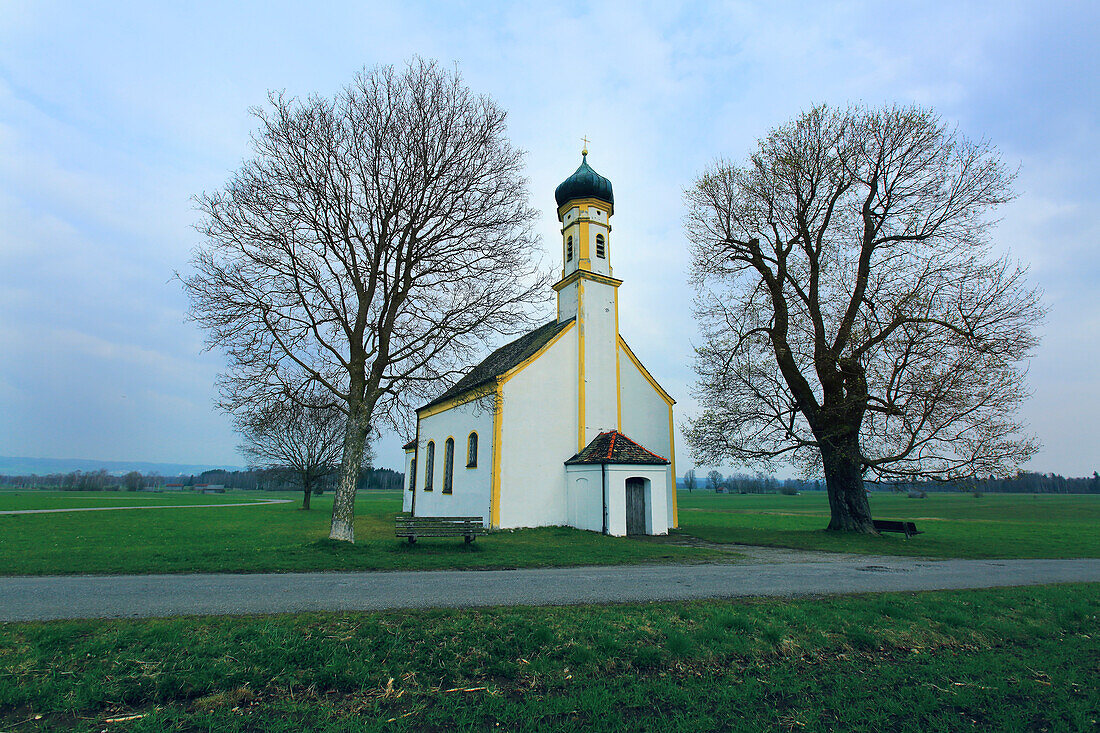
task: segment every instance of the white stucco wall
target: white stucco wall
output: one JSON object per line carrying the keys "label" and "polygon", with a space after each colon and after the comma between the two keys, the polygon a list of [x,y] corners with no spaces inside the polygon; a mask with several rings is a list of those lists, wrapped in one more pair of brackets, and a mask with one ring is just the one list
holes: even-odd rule
{"label": "white stucco wall", "polygon": [[615,286],[593,281],[586,281],[584,285],[579,328],[583,330],[585,353],[585,436],[582,444],[586,445],[600,433],[616,429],[618,425],[618,397],[616,387],[616,371],[617,335]]}
{"label": "white stucco wall", "polygon": [[[493,397],[485,397],[473,402],[460,405],[420,420],[419,433],[415,505],[415,516],[482,516],[488,527],[492,468]],[[448,437],[454,437],[455,447],[452,494],[443,494],[445,450],[445,442]],[[425,476],[427,465],[427,446],[430,441],[435,441],[435,461],[433,487],[432,491],[425,491]],[[467,440],[471,431],[478,432],[478,459],[476,468],[467,468]]]}
{"label": "white stucco wall", "polygon": [[[651,451],[669,460],[673,460],[669,416],[669,405],[638,369],[625,351],[620,345],[619,351],[622,425],[621,432]],[[667,506],[667,527],[673,526],[673,491],[672,470],[670,466],[666,472],[667,477],[664,489]]]}
{"label": "white stucco wall", "polygon": [[645,498],[646,534],[655,535],[667,534],[670,521],[671,506],[668,501],[665,486],[669,472],[667,466],[651,465],[624,465],[608,464],[606,471],[608,518],[608,534],[615,536],[626,536],[626,481],[631,478],[641,478],[646,480],[645,489]]}
{"label": "white stucco wall", "polygon": [[602,467],[598,465],[575,465],[566,467],[567,524],[576,528],[598,532],[603,532],[604,488]]}
{"label": "white stucco wall", "polygon": [[577,327],[569,327],[548,349],[504,384],[501,423],[500,527],[505,528],[563,525],[567,523],[567,511],[564,462],[577,452],[577,359]]}

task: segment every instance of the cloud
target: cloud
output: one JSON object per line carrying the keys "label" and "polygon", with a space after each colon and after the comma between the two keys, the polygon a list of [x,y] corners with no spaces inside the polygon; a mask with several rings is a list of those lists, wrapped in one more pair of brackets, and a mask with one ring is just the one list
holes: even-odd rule
{"label": "cloud", "polygon": [[[201,334],[183,319],[187,304],[172,276],[197,242],[189,196],[219,187],[248,154],[249,107],[263,103],[267,89],[331,95],[365,65],[402,62],[415,54],[458,63],[471,87],[491,94],[509,110],[510,134],[529,154],[529,173],[548,262],[560,257],[552,190],[578,164],[580,136],[592,139],[590,163],[614,182],[617,201],[612,250],[621,288],[621,329],[641,358],[678,401],[677,422],[690,418],[691,347],[695,332],[686,277],[688,258],[680,226],[683,190],[716,155],[743,159],[761,135],[815,102],[930,104],[971,137],[988,137],[1021,167],[1020,198],[1004,208],[996,241],[1032,266],[1052,308],[1045,343],[1030,372],[1036,392],[1028,413],[1048,446],[1034,465],[1075,474],[1093,471],[1099,409],[1081,394],[1100,394],[1089,364],[1096,362],[1097,229],[1089,214],[1100,202],[1095,8],[1018,3],[881,5],[862,3],[589,3],[460,5],[422,2],[383,5],[327,4],[303,13],[293,5],[116,3],[108,8],[26,3],[0,5],[0,334],[14,359],[0,363],[0,410],[23,426],[0,436],[27,454],[72,455],[93,447],[115,457],[195,462],[236,461],[227,421],[211,409],[218,355],[201,353]],[[401,468],[400,441],[389,436],[378,449],[379,464]],[[45,407],[72,414],[65,427],[41,415]],[[689,454],[681,439],[676,448],[682,467]]]}

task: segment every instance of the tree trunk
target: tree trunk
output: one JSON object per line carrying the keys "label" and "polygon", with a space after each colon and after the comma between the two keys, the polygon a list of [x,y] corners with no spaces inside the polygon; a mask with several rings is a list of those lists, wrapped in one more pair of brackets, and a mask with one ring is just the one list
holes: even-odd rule
{"label": "tree trunk", "polygon": [[357,487],[369,424],[371,408],[365,401],[351,406],[346,429],[339,479],[334,495],[330,535],[331,539],[354,543],[354,506]]}
{"label": "tree trunk", "polygon": [[310,510],[310,502],[312,490],[312,482],[308,477],[303,477],[302,483],[304,492],[302,510]]}
{"label": "tree trunk", "polygon": [[873,522],[863,483],[858,446],[855,439],[846,439],[839,445],[835,442],[831,445],[823,443],[821,449],[827,491],[830,503],[831,517],[827,530],[866,533],[875,533]]}

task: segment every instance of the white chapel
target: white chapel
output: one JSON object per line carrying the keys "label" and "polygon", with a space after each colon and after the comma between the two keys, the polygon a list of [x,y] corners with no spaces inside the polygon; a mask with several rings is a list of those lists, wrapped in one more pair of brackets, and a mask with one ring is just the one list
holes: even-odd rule
{"label": "white chapel", "polygon": [[406,480],[403,509],[415,516],[481,516],[489,528],[568,526],[619,536],[629,534],[664,534],[677,525],[673,431],[673,400],[639,361],[618,331],[618,289],[623,281],[613,278],[611,224],[614,207],[612,184],[589,167],[584,149],[580,168],[556,188],[557,215],[562,225],[562,277],[553,287],[557,294],[557,318],[494,351],[450,389],[417,410],[416,438],[406,445]]}

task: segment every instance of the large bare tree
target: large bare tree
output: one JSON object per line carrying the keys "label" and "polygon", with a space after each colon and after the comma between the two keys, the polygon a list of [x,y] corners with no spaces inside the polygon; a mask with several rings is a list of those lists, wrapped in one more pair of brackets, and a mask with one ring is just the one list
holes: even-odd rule
{"label": "large bare tree", "polygon": [[353,513],[356,482],[369,433],[386,425],[407,431],[407,416],[421,399],[433,395],[496,336],[530,328],[530,304],[542,296],[546,277],[535,260],[534,211],[528,204],[522,154],[506,138],[505,113],[492,99],[470,92],[457,72],[417,59],[400,70],[386,65],[364,72],[333,99],[316,97],[300,100],[273,93],[266,108],[254,110],[260,128],[253,138],[254,154],[221,190],[198,197],[206,243],[193,258],[195,273],[184,282],[193,302],[192,315],[208,332],[208,343],[227,352],[230,367],[222,379],[223,407],[230,408],[276,394],[291,400],[320,388],[347,417],[339,480],[334,500],[330,537],[354,542]]}
{"label": "large bare tree", "polygon": [[295,400],[275,399],[263,403],[241,406],[234,417],[237,429],[244,441],[238,449],[246,459],[250,469],[263,469],[276,470],[295,480],[303,491],[303,510],[310,510],[311,494],[320,487],[322,481],[336,471],[340,464],[346,427],[346,417],[342,412],[331,406],[321,407],[307,406]]}
{"label": "large bare tree", "polygon": [[771,132],[743,166],[720,160],[687,191],[686,229],[693,251],[693,279],[702,291],[695,303],[703,338],[697,350],[697,397],[704,408],[687,433],[699,464],[733,461],[766,466],[786,460],[810,472],[824,471],[831,507],[829,529],[874,532],[863,479],[931,477],[944,480],[1006,472],[1035,453],[1037,441],[1024,435],[1015,411],[1028,394],[1022,362],[1037,344],[1033,331],[1043,315],[1038,293],[1025,283],[1023,268],[991,254],[991,210],[1010,199],[1013,175],[990,144],[967,140],[929,110],[911,107],[833,109],[822,105]]}

